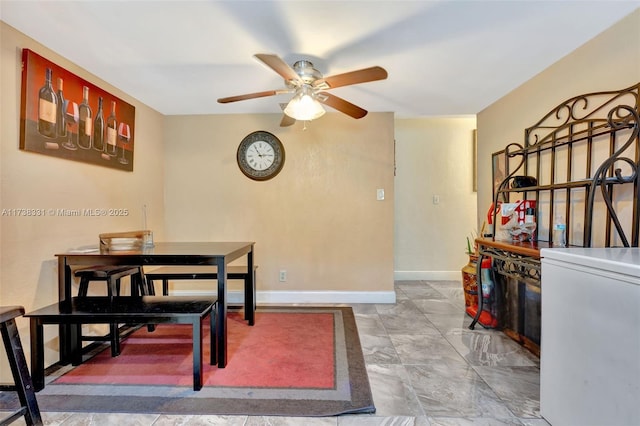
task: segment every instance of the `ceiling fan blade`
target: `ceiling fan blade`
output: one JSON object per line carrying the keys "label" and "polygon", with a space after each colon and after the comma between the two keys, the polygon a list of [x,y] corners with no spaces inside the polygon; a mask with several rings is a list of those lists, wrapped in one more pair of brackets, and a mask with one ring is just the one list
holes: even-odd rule
{"label": "ceiling fan blade", "polygon": [[313,85],[315,87],[321,87],[325,82],[328,88],[333,88],[361,83],[386,79],[388,75],[387,71],[383,68],[378,66],[368,68],[331,76],[315,81]]}
{"label": "ceiling fan blade", "polygon": [[321,92],[317,98],[320,102],[329,106],[354,118],[357,119],[361,118],[367,115],[367,111],[341,98],[326,92]]}
{"label": "ceiling fan blade", "polygon": [[294,81],[299,82],[301,81],[300,77],[294,70],[294,69],[285,62],[279,56],[271,54],[256,54],[254,56],[276,72],[280,75],[287,81]]}
{"label": "ceiling fan blade", "polygon": [[273,96],[283,92],[274,90],[269,90],[271,91],[266,91],[236,96],[227,97],[218,99],[217,102],[222,103],[227,103],[245,100],[264,97]]}
{"label": "ceiling fan blade", "polygon": [[296,121],[297,120],[285,114],[283,114],[282,119],[280,125],[280,127],[287,127],[292,125],[295,124]]}

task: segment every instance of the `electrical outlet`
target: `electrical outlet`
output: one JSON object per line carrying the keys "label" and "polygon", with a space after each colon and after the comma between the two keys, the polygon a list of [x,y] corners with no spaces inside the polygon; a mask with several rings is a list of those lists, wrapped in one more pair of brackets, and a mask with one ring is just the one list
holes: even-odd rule
{"label": "electrical outlet", "polygon": [[287,280],[287,271],[285,270],[280,270],[279,275],[279,281],[282,282],[286,282]]}

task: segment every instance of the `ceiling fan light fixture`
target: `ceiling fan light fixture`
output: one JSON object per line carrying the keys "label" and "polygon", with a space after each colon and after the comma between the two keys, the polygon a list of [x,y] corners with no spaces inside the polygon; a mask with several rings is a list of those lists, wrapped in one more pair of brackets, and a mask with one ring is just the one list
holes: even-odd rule
{"label": "ceiling fan light fixture", "polygon": [[284,113],[290,117],[300,121],[310,121],[318,118],[325,114],[325,110],[321,104],[314,96],[310,88],[306,86],[302,86],[296,93],[293,98],[284,109]]}

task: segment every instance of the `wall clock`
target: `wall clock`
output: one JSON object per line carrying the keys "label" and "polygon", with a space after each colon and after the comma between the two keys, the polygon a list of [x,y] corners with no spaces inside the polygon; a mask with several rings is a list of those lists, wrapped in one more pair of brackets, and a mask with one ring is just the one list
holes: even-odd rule
{"label": "wall clock", "polygon": [[265,131],[256,131],[246,136],[240,143],[237,153],[237,160],[239,168],[245,175],[251,179],[261,181],[270,179],[276,176],[281,170],[284,164],[285,156],[284,148],[281,142],[277,137],[270,133]]}

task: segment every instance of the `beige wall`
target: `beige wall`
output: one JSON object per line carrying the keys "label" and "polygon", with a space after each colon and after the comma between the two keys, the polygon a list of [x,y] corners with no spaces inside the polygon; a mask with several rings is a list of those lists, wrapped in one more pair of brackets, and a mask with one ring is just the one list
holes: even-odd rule
{"label": "beige wall", "polygon": [[[146,203],[151,212],[149,222],[159,238],[163,238],[163,168],[163,116],[18,32],[4,23],[0,24],[0,209],[37,208],[49,209],[116,208],[128,209],[131,213],[125,217],[17,217],[5,215],[0,216],[0,305],[23,305],[27,311],[57,302],[57,266],[55,254],[70,248],[97,243],[97,235],[101,232],[142,228],[142,206]],[[135,160],[133,173],[51,157],[19,150],[20,93],[21,81],[21,48],[28,48],[134,105],[136,109]],[[45,327],[48,360],[55,360],[58,356],[51,351],[57,349],[57,327]],[[26,319],[19,319],[18,323],[23,341],[28,346],[28,327]]]}
{"label": "beige wall", "polygon": [[[279,128],[280,114],[193,116],[170,116],[165,119],[165,196],[166,236],[173,240],[247,240],[256,242],[257,283],[258,302],[393,302],[393,208],[394,192],[393,169],[393,113],[372,113],[358,121],[339,113],[329,112],[319,120],[309,123],[305,131],[302,122],[287,128]],[[250,180],[241,173],[236,163],[236,152],[241,139],[255,130],[268,131],[277,136],[285,146],[286,158],[283,170],[273,179],[260,182]],[[385,201],[376,201],[376,189],[385,189]],[[279,282],[279,270],[287,270],[287,282]]]}
{"label": "beige wall", "polygon": [[491,201],[491,153],[502,149],[510,142],[523,142],[525,128],[534,124],[548,112],[560,103],[572,97],[585,93],[626,88],[640,81],[640,8],[622,20],[493,104],[478,114],[478,157],[479,161],[478,220],[481,224]]}
{"label": "beige wall", "polygon": [[[466,239],[476,232],[476,209],[477,197],[473,189],[474,158],[473,143],[473,131],[476,125],[475,117],[451,118],[397,119],[395,127],[396,143],[395,256],[395,277],[402,280],[415,279],[441,280],[446,279],[460,279],[460,270],[469,260],[465,253]],[[434,204],[434,196],[440,200]]]}

